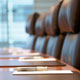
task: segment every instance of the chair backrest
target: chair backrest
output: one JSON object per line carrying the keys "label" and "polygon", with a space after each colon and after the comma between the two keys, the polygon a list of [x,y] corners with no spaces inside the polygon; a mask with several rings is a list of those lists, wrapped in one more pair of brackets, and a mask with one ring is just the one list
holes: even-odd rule
{"label": "chair backrest", "polygon": [[32,35],[28,35],[25,46],[26,49],[34,50],[35,44],[37,37],[38,36]]}
{"label": "chair backrest", "polygon": [[46,51],[49,56],[52,56],[57,58],[60,59],[61,53],[62,48],[65,36],[65,35],[60,33],[60,30],[58,24],[58,18],[60,7],[63,1],[59,1],[61,2],[57,2],[59,3],[54,6],[52,6],[48,13],[47,13],[45,21],[45,27],[47,35],[49,35],[50,36],[48,41],[47,50],[48,51]]}
{"label": "chair backrest", "polygon": [[26,32],[30,34],[35,34],[35,24],[39,16],[39,14],[38,13],[34,13],[32,14],[31,14],[28,18],[26,22]]}
{"label": "chair backrest", "polygon": [[30,15],[27,20],[26,29],[26,31],[28,35],[26,42],[25,48],[27,49],[34,50],[35,44],[37,37],[35,34],[35,25],[37,20],[39,16],[39,14],[37,13],[33,13],[35,14]]}
{"label": "chair backrest", "polygon": [[64,43],[62,50],[61,60],[62,60],[67,63],[79,69],[80,69],[80,17],[79,19],[80,13],[80,0],[64,0],[60,9],[59,16],[59,23],[60,31],[63,33],[67,33]]}
{"label": "chair backrest", "polygon": [[42,13],[39,17],[36,23],[35,30],[37,37],[35,48],[35,50],[41,53],[46,53],[46,49],[49,37],[46,35],[45,30],[45,24],[44,24],[46,13]]}

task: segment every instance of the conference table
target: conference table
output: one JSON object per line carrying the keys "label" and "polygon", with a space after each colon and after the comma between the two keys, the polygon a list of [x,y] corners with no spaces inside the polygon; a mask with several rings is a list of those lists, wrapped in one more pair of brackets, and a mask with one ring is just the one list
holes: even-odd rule
{"label": "conference table", "polygon": [[[8,68],[15,67],[25,67],[23,66],[27,67],[31,67],[30,66],[34,67],[39,66],[46,66],[50,67],[55,66],[64,66],[66,65],[58,60],[54,61],[39,61],[33,62],[35,61],[25,62],[21,62],[18,60],[20,56],[21,57],[25,57],[23,56],[28,57],[33,56],[31,55],[15,55],[8,53],[10,54],[5,55],[7,54],[3,55],[1,53],[0,58],[0,68],[3,67],[10,67]],[[36,56],[41,56],[45,58],[52,58],[54,57],[49,57],[49,56],[44,54],[40,54]],[[39,52],[35,52],[33,51],[28,50],[27,49],[26,54],[28,53],[32,54],[37,53]]]}
{"label": "conference table", "polygon": [[[61,61],[56,59],[52,57],[44,56],[42,56],[44,60],[45,59],[51,59],[51,61],[43,61],[45,60],[41,61],[26,61],[28,62],[24,61],[19,61],[19,60],[14,58],[14,59],[9,58],[11,59],[3,59],[5,58],[2,59],[1,57],[0,62],[0,68],[3,67],[10,67],[8,68],[15,67],[30,67],[43,66],[53,67],[54,65],[54,67],[57,66],[66,66],[66,64],[62,62]],[[27,55],[27,57],[28,57],[28,56]],[[32,58],[32,60],[33,60],[33,59]],[[34,58],[34,60],[35,60],[35,59]],[[52,61],[52,59],[53,59],[53,60]],[[57,61],[54,61],[55,60]]]}
{"label": "conference table", "polygon": [[[20,63],[18,63],[19,62],[18,59],[19,59],[19,57],[21,57],[22,56],[22,57],[25,57],[21,55],[21,56],[19,55],[19,56],[15,56],[11,54],[8,54],[8,55],[2,55],[2,54],[0,55],[0,65],[2,65],[0,66],[0,70],[1,68],[5,68],[6,69],[7,68],[8,69],[8,68],[14,68],[14,67],[23,67],[24,66],[24,64],[26,64],[26,63],[22,63],[20,62]],[[77,71],[80,72],[80,71],[75,68],[63,62],[63,61],[56,59],[59,62],[61,63],[60,65],[57,66],[52,66],[53,65],[47,66],[52,68],[53,67],[53,69],[55,69],[55,70],[67,70],[68,69],[69,70],[69,69],[73,71]],[[43,54],[43,55],[40,55],[43,56],[45,58],[45,57],[53,58],[53,57],[49,57],[49,56]],[[5,66],[6,64],[13,64],[14,66]],[[22,66],[19,65],[19,66],[16,66],[15,64],[23,64]],[[52,61],[51,64],[53,63]],[[44,66],[46,66],[46,64]],[[50,63],[48,62],[48,63]],[[8,61],[8,62],[7,61]],[[6,63],[7,62],[7,63]],[[3,65],[3,66],[2,66]]]}
{"label": "conference table", "polygon": [[[45,75],[45,74],[44,75],[41,75],[41,74],[40,75],[14,75],[12,74],[14,70],[14,68],[16,68],[16,67],[23,67],[24,66],[24,63],[21,63],[21,65],[23,64],[23,66],[21,66],[19,65],[19,66],[14,65],[14,66],[5,66],[5,64],[12,64],[13,61],[13,65],[15,63],[18,61],[18,56],[13,57],[12,55],[8,55],[8,58],[0,58],[0,61],[2,61],[0,62],[0,65],[3,65],[3,66],[0,66],[0,78],[1,80],[41,80],[42,79],[42,80],[70,80],[71,79],[71,80],[80,80],[80,70],[77,69],[63,62],[64,61],[58,60],[58,62],[60,62],[63,63],[64,65],[59,65],[59,66],[47,66],[53,70],[70,70],[73,71],[73,74],[56,74],[54,75],[54,74],[51,74],[51,75],[50,74],[49,75]],[[3,63],[3,62],[5,62],[5,61],[9,61],[8,63]],[[17,63],[17,65],[20,63]],[[46,64],[44,66],[46,66]],[[34,65],[33,67],[35,67]],[[7,57],[7,55],[6,56]],[[11,61],[11,63],[10,62]],[[12,57],[11,57],[12,56]],[[2,63],[1,63],[2,62]],[[53,62],[52,62],[53,63]],[[29,66],[28,66],[29,67]]]}
{"label": "conference table", "polygon": [[14,69],[13,68],[9,68],[5,67],[4,69],[4,67],[0,68],[0,79],[3,80],[80,80],[80,71],[75,68],[74,68],[71,66],[67,64],[65,65],[67,66],[63,66],[51,67],[50,68],[54,70],[70,70],[74,72],[73,74],[53,74],[49,75],[51,74],[47,75],[40,75],[42,74],[38,75],[14,75],[12,74]]}

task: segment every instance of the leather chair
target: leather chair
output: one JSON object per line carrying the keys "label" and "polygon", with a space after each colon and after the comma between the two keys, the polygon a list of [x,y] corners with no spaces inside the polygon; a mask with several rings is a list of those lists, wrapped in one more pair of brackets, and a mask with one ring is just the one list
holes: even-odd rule
{"label": "leather chair", "polygon": [[80,69],[80,20],[79,15],[80,17],[80,0],[64,0],[60,9],[58,22],[59,22],[60,31],[63,33],[67,33],[64,43],[62,50],[61,60],[79,69]]}
{"label": "leather chair", "polygon": [[26,45],[26,47],[25,48],[30,50],[34,50],[35,44],[37,37],[38,36],[32,35],[29,34],[27,38]]}
{"label": "leather chair", "polygon": [[44,22],[46,14],[47,13],[42,13],[39,17],[36,23],[35,30],[37,37],[36,43],[35,46],[35,51],[45,54],[43,53],[46,53],[46,48],[48,40],[49,37],[46,35],[44,25],[45,25]]}
{"label": "leather chair", "polygon": [[37,13],[33,13],[35,14],[30,15],[27,20],[26,28],[26,32],[29,34],[27,38],[27,41],[25,47],[27,49],[34,50],[35,44],[37,37],[35,34],[35,25],[37,20],[39,16],[39,14]]}
{"label": "leather chair", "polygon": [[46,49],[49,37],[50,36],[38,36],[36,41],[35,50],[36,51],[41,53],[44,54],[46,53]]}
{"label": "leather chair", "polygon": [[50,36],[48,42],[47,49],[46,53],[50,56],[52,56],[58,59],[60,59],[61,55],[61,52],[64,40],[65,36],[66,35],[61,34],[57,36]]}
{"label": "leather chair", "polygon": [[40,36],[44,36],[46,34],[45,29],[45,18],[47,13],[43,12],[45,13],[41,13],[37,21],[36,20],[35,31],[36,35]]}
{"label": "leather chair", "polygon": [[56,3],[56,5],[51,7],[51,8],[47,14],[45,20],[45,27],[47,35],[49,35],[50,36],[48,41],[47,50],[48,51],[46,51],[49,56],[52,56],[57,58],[60,59],[62,47],[64,41],[65,35],[60,33],[59,27],[58,24],[58,16],[61,4],[62,4],[62,1],[60,1],[60,3],[59,1],[57,5]]}
{"label": "leather chair", "polygon": [[45,23],[46,27],[45,25],[46,32],[47,34],[52,35],[57,35],[59,32],[58,19],[59,10],[61,5],[63,1],[59,1],[56,5],[51,7],[47,14],[46,13]]}
{"label": "leather chair", "polygon": [[26,32],[30,34],[35,34],[35,24],[39,16],[39,14],[37,13],[33,13],[33,14],[29,16],[26,22],[27,22],[26,27]]}

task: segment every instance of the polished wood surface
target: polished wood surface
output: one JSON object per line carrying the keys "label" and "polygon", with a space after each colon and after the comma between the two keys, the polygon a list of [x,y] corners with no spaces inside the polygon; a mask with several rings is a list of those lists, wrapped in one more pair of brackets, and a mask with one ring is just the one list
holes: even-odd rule
{"label": "polished wood surface", "polygon": [[[54,70],[68,70],[80,72],[80,70],[77,69],[67,64],[65,65],[67,66],[59,66],[55,67],[57,66],[53,67],[48,67]],[[1,67],[0,66],[0,71],[12,71],[15,70],[13,69],[17,67]]]}
{"label": "polished wood surface", "polygon": [[[14,55],[10,54],[6,55],[8,54],[2,54],[4,55],[0,54],[0,59],[19,59],[19,57],[31,57],[31,55]],[[48,58],[49,56],[42,54],[39,55],[43,57],[45,58]],[[31,52],[31,54],[32,54],[32,53]],[[33,56],[32,55],[32,57],[33,57]]]}
{"label": "polished wood surface", "polygon": [[20,59],[18,58],[23,56],[19,56],[9,55],[4,54],[6,55],[0,55],[0,59]]}
{"label": "polished wood surface", "polygon": [[[0,70],[0,79],[3,80],[42,80],[40,79],[45,80],[80,80],[80,73],[76,73],[76,72],[80,72],[80,71],[73,67],[67,64],[65,65],[67,66],[62,66],[48,67],[54,70],[66,70],[77,71],[73,73],[75,74],[70,75],[72,74],[64,75],[59,74],[61,75],[57,74],[59,75],[14,75],[12,74],[14,69],[14,67],[10,68],[11,67],[1,67]],[[58,60],[59,61],[63,63],[62,61]],[[8,58],[8,60],[9,60],[9,59]],[[16,68],[16,67],[15,66],[15,68]]]}
{"label": "polished wood surface", "polygon": [[[54,70],[68,70],[80,72],[80,70],[77,69],[61,61],[59,62],[61,62],[67,65],[65,66],[53,66],[48,68],[50,68]],[[11,67],[11,66],[6,67],[8,66],[3,66],[5,67],[0,67],[0,71],[13,71],[14,68],[16,68],[16,66]],[[19,67],[20,67],[20,66],[19,65]],[[23,65],[23,67],[24,67],[24,66]]]}
{"label": "polished wood surface", "polygon": [[[12,64],[15,63],[16,64],[17,63],[18,64],[17,62],[19,61],[15,62],[15,60],[19,58],[19,56],[14,56],[10,54],[6,55],[7,54],[3,55],[1,53],[0,58],[0,64],[3,65],[4,63],[4,65],[4,66],[0,66],[0,71],[10,71],[14,69],[12,68],[18,67],[18,66],[5,66],[5,65],[6,63],[7,65],[6,61],[9,60],[8,64]],[[50,68],[54,69],[55,70],[70,70],[80,72],[80,70],[77,69],[59,60],[58,61],[67,65],[65,66],[51,66]],[[22,64],[24,65],[26,63],[20,63]],[[19,68],[20,66],[20,64],[19,64]],[[45,56],[47,55],[42,55]],[[51,56],[51,58],[52,58],[52,57]],[[3,60],[4,60],[4,61],[3,62]],[[12,60],[13,60],[13,61],[12,62]]]}

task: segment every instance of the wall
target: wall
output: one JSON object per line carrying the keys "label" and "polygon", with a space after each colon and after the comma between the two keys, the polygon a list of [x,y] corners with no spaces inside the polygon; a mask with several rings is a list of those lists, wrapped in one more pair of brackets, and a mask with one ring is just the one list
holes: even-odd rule
{"label": "wall", "polygon": [[51,6],[56,4],[58,1],[59,0],[34,0],[34,11],[37,12],[41,13],[42,12],[47,12],[50,8]]}

